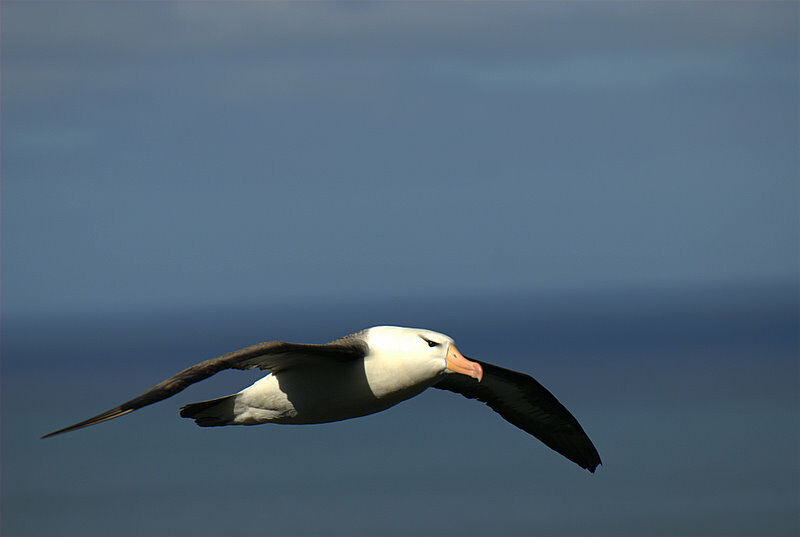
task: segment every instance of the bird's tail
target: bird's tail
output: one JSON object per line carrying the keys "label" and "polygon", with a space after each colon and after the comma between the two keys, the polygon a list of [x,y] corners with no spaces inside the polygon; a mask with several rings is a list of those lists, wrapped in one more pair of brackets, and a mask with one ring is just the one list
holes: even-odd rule
{"label": "bird's tail", "polygon": [[199,426],[203,427],[222,426],[231,424],[235,416],[234,410],[235,400],[238,394],[231,395],[211,400],[188,404],[180,408],[180,414],[181,417],[194,419]]}

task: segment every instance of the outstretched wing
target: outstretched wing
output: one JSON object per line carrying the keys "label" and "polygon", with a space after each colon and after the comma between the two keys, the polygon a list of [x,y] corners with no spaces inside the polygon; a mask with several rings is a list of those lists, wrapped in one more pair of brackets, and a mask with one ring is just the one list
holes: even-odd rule
{"label": "outstretched wing", "polygon": [[278,341],[264,342],[229,353],[194,365],[157,384],[140,395],[110,410],[81,422],[45,435],[42,439],[112,419],[175,395],[190,385],[203,380],[223,370],[230,369],[244,370],[257,368],[275,373],[292,368],[331,360],[345,362],[363,358],[368,350],[365,342],[356,338],[344,338],[325,345],[296,344]]}
{"label": "outstretched wing", "polygon": [[592,473],[601,462],[598,452],[574,416],[545,388],[534,379],[528,375],[483,362],[473,360],[482,365],[483,377],[481,382],[464,375],[454,374],[445,374],[433,387],[458,393],[470,399],[476,399],[486,404],[509,422],[534,436],[551,448]]}

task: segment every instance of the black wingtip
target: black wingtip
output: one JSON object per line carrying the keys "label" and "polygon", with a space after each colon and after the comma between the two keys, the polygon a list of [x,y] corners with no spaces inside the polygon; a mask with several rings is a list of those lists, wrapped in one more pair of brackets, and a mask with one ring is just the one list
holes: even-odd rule
{"label": "black wingtip", "polygon": [[589,471],[589,472],[594,474],[597,468],[603,464],[598,455],[593,461],[586,465],[580,465],[584,468]]}
{"label": "black wingtip", "polygon": [[133,411],[133,408],[123,410],[121,407],[117,407],[108,411],[78,423],[56,431],[44,435],[39,439],[44,439],[61,434],[109,420],[126,414]]}

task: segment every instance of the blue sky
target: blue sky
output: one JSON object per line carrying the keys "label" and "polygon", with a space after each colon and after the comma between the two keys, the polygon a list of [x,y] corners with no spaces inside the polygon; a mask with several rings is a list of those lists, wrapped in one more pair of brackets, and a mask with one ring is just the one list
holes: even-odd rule
{"label": "blue sky", "polygon": [[798,6],[793,3],[379,3],[2,3],[2,274],[4,315],[271,304],[292,301],[536,292],[557,289],[787,282],[796,279],[798,232]]}

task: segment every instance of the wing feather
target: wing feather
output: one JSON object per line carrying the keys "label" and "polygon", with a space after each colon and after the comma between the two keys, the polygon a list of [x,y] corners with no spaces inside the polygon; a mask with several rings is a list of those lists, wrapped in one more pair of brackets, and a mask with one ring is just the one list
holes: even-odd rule
{"label": "wing feather", "polygon": [[467,376],[458,374],[446,374],[432,387],[458,393],[470,399],[476,399],[486,404],[507,421],[534,436],[551,448],[592,473],[601,462],[598,452],[574,416],[550,392],[534,379],[528,375],[476,360],[472,360],[481,364],[483,371],[483,378],[481,382]]}
{"label": "wing feather", "polygon": [[257,344],[198,363],[164,380],[138,396],[110,410],[78,423],[42,436],[46,438],[109,420],[170,397],[185,389],[190,385],[210,377],[223,370],[230,369],[244,370],[257,368],[274,373],[297,367],[301,367],[332,360],[343,362],[363,358],[368,350],[364,341],[357,338],[349,338],[322,345],[288,343],[280,341],[270,341]]}

